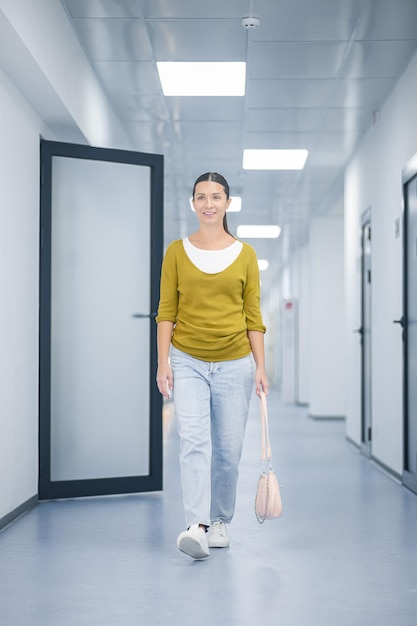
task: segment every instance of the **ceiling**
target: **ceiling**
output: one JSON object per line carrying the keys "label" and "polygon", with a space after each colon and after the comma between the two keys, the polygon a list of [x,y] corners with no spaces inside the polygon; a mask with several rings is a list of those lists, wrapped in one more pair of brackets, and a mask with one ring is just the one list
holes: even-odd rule
{"label": "ceiling", "polygon": [[[229,225],[234,233],[238,224],[280,224],[282,231],[279,240],[250,240],[260,258],[270,260],[270,269],[262,273],[262,281],[274,280],[291,249],[307,241],[310,217],[327,213],[343,193],[343,170],[364,132],[378,121],[379,110],[414,54],[417,43],[417,0],[88,0],[62,0],[85,51],[119,117],[127,130],[135,150],[165,155],[165,243],[194,231],[196,222],[188,201],[195,178],[205,171],[218,171],[228,179],[232,195],[243,196],[242,212],[229,215]],[[163,97],[156,68],[156,61],[247,61],[246,96],[240,97]],[[304,171],[249,171],[241,169],[243,148],[303,148],[310,151]],[[246,30],[240,23],[246,15],[260,18],[260,28]]]}

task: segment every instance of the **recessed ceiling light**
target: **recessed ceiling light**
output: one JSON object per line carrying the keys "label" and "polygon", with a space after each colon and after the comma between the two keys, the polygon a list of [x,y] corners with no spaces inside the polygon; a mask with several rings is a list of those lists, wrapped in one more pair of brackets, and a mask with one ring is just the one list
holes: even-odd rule
{"label": "recessed ceiling light", "polygon": [[164,95],[169,96],[245,96],[246,62],[157,62],[157,67]]}
{"label": "recessed ceiling light", "polygon": [[242,207],[242,198],[238,196],[231,196],[231,202],[229,208],[228,207],[228,212],[240,212]]}
{"label": "recessed ceiling light", "polygon": [[264,170],[299,170],[303,169],[308,155],[308,151],[304,149],[292,149],[288,150],[278,149],[245,149],[243,152],[243,169]]}
{"label": "recessed ceiling light", "polygon": [[268,260],[264,259],[258,259],[258,266],[260,271],[264,271],[268,269],[269,265],[269,264]]}
{"label": "recessed ceiling light", "polygon": [[281,232],[281,228],[277,225],[239,225],[237,228],[237,234],[238,238],[277,238]]}
{"label": "recessed ceiling light", "polygon": [[[241,197],[237,196],[230,196],[231,200],[230,206],[229,207],[227,211],[230,212],[239,212],[241,211],[242,201]],[[189,199],[191,209],[194,213],[193,199],[191,196]]]}

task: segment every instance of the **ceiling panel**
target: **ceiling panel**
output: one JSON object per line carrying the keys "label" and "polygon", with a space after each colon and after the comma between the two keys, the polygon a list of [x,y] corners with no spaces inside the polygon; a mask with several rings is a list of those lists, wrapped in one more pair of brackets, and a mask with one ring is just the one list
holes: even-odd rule
{"label": "ceiling panel", "polygon": [[356,145],[360,134],[356,132],[336,132],[330,133],[322,131],[317,139],[317,146],[311,150],[311,158],[315,165],[328,166],[331,164],[342,166],[347,160],[352,150]]}
{"label": "ceiling panel", "polygon": [[247,83],[247,94],[245,99],[247,103],[248,108],[256,108],[260,109],[281,107],[314,108],[323,107],[334,81],[329,79],[325,80],[303,80],[290,78],[286,80],[256,80],[250,79]]}
{"label": "ceiling panel", "polygon": [[366,108],[370,111],[378,109],[382,104],[394,85],[393,79],[387,78],[348,79],[347,79],[341,78],[333,85],[328,101],[328,106],[333,107]]}
{"label": "ceiling panel", "polygon": [[140,151],[144,151],[144,143],[149,145],[152,141],[156,147],[163,148],[164,144],[169,143],[175,140],[174,131],[171,125],[165,122],[162,122],[158,124],[143,122],[139,122],[135,124],[130,124],[129,132],[131,137],[138,143],[138,147],[140,147]]}
{"label": "ceiling panel", "polygon": [[416,39],[417,9],[417,4],[416,0],[368,0],[364,5],[363,16],[356,33],[356,40],[393,40]]}
{"label": "ceiling panel", "polygon": [[63,3],[67,8],[71,16],[75,18],[120,18],[127,17],[129,18],[140,17],[140,6],[136,0],[65,0]]}
{"label": "ceiling panel", "polygon": [[230,143],[235,143],[240,141],[242,132],[240,124],[228,121],[226,122],[219,121],[211,122],[188,122],[181,123],[182,132],[184,140],[190,143],[197,142],[204,153],[205,145],[210,144],[215,146],[216,154],[219,155],[219,147],[223,142]]}
{"label": "ceiling panel", "polygon": [[122,101],[120,104],[120,114],[123,119],[134,122],[137,121],[153,121],[166,120],[170,119],[170,114],[166,102],[161,96],[142,96],[130,94],[126,96],[125,92],[122,96]]}
{"label": "ceiling panel", "polygon": [[218,97],[214,98],[208,97],[189,97],[185,98],[175,97],[168,97],[166,103],[172,120],[197,121],[218,121],[216,120],[233,121],[244,117],[244,99],[241,97]]}
{"label": "ceiling panel", "polygon": [[347,0],[338,1],[332,0],[294,0],[290,1],[256,0],[255,5],[255,13],[261,18],[261,27],[254,31],[252,37],[254,41],[348,41],[359,16],[363,4],[362,0],[351,1]]}
{"label": "ceiling panel", "polygon": [[75,20],[76,27],[84,43],[84,48],[91,59],[95,61],[130,61],[134,60],[149,61],[153,58],[145,24],[139,20],[125,19],[86,19],[82,20]]}
{"label": "ceiling panel", "polygon": [[353,131],[362,133],[365,132],[372,120],[370,113],[369,108],[340,108],[329,108],[323,111],[321,122],[320,130],[324,132],[351,132]]}
{"label": "ceiling panel", "polygon": [[177,19],[192,19],[197,18],[205,21],[206,23],[213,19],[235,20],[246,15],[249,5],[248,0],[210,0],[210,2],[198,0],[139,0],[140,7],[145,18],[151,18],[164,19],[168,18]]}
{"label": "ceiling panel", "polygon": [[343,69],[341,76],[347,78],[362,78],[385,77],[395,78],[402,72],[415,50],[416,44],[416,40],[407,40],[405,41],[368,41],[354,42],[350,51],[349,57]]}
{"label": "ceiling panel", "polygon": [[245,59],[246,53],[246,33],[238,21],[229,22],[217,19],[211,19],[201,29],[201,20],[186,19],[188,20],[147,21],[147,27],[152,43],[153,50],[156,61],[241,61]]}
{"label": "ceiling panel", "polygon": [[293,132],[297,133],[302,132],[314,132],[318,127],[321,118],[322,110],[318,108],[309,108],[299,109],[287,107],[289,108],[275,108],[259,109],[249,108],[245,114],[245,129],[249,132],[257,132],[261,133],[270,132],[275,132],[284,133]]}
{"label": "ceiling panel", "polygon": [[346,48],[346,43],[309,43],[256,42],[251,45],[251,58],[248,71],[249,78],[266,80],[287,78],[314,79],[333,78],[337,75],[343,59]]}
{"label": "ceiling panel", "polygon": [[301,133],[289,132],[281,132],[283,133],[273,132],[263,133],[246,131],[244,137],[244,148],[251,149],[305,149],[310,150],[315,141],[316,135],[315,133],[309,133],[305,132]]}
{"label": "ceiling panel", "polygon": [[112,62],[97,62],[94,64],[97,73],[102,82],[106,85],[106,91],[111,94],[113,100],[119,102],[124,109],[124,99],[128,94],[147,95],[161,95],[161,87],[153,62],[121,61],[114,61]]}
{"label": "ceiling panel", "polygon": [[[194,137],[193,142],[184,144],[184,164],[187,168],[187,171],[198,171],[201,167],[201,163],[206,163],[206,168],[204,171],[210,171],[214,164],[218,164],[218,172],[221,167],[227,165],[228,172],[232,170],[241,172],[242,150],[240,141],[236,143],[226,143],[222,142],[223,151],[219,155],[219,149],[215,142],[209,142],[200,150],[199,154],[195,154]],[[208,170],[207,166],[210,166]]]}

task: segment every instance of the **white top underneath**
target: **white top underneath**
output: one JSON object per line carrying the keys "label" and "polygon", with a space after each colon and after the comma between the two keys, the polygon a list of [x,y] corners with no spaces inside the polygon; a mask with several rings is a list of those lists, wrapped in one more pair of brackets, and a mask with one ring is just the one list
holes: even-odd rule
{"label": "white top underneath", "polygon": [[234,243],[226,248],[218,250],[206,250],[198,248],[191,243],[187,236],[183,240],[184,249],[187,255],[193,264],[201,271],[210,274],[218,273],[224,270],[232,264],[240,254],[243,246],[242,242],[236,240]]}

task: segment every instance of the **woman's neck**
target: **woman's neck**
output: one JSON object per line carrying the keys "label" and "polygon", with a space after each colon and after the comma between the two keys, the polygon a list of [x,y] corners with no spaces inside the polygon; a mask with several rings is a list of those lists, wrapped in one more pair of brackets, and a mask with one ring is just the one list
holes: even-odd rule
{"label": "woman's neck", "polygon": [[189,241],[195,246],[202,249],[212,250],[221,249],[228,247],[234,243],[235,239],[232,235],[228,234],[223,228],[219,230],[200,229],[188,237]]}

